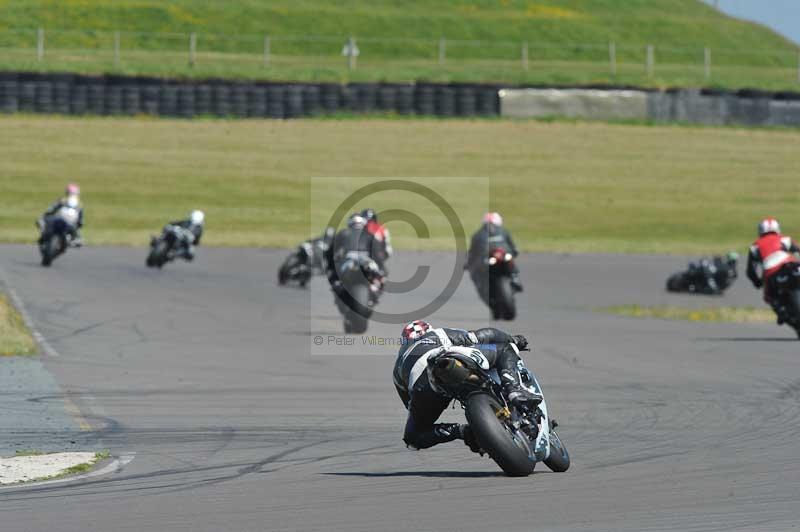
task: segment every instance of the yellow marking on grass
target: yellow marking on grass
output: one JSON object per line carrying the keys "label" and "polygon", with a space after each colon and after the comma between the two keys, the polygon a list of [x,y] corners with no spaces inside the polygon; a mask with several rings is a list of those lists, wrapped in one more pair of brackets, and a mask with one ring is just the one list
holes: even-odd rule
{"label": "yellow marking on grass", "polygon": [[650,307],[635,305],[618,305],[608,307],[598,308],[597,311],[621,316],[639,318],[651,318],[697,322],[760,323],[768,323],[776,321],[774,314],[770,309],[749,307],[730,307],[686,308],[671,306],[656,306]]}
{"label": "yellow marking on grass", "polygon": [[0,294],[0,356],[28,355],[32,355],[37,352],[36,345],[22,317],[16,309],[12,306],[10,302],[4,294]]}

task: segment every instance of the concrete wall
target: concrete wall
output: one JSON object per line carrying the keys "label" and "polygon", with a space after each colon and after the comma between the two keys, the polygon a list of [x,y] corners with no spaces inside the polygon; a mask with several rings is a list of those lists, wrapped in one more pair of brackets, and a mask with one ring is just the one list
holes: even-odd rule
{"label": "concrete wall", "polygon": [[770,126],[775,125],[800,127],[800,96],[790,93],[774,94],[751,91],[740,91],[736,93],[708,93],[698,90],[652,91],[636,90],[540,89],[503,89],[499,92],[501,116],[518,118],[539,117],[563,117],[596,120],[619,120],[640,119],[664,123],[677,122],[716,125],[733,124]]}

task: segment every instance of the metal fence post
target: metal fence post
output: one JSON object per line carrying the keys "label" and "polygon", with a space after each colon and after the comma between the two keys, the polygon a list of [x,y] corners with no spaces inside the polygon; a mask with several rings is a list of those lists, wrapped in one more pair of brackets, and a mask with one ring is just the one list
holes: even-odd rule
{"label": "metal fence post", "polygon": [[440,65],[444,65],[446,60],[446,42],[445,37],[440,37],[439,44],[438,52],[439,62]]}
{"label": "metal fence post", "polygon": [[708,47],[704,47],[704,68],[705,80],[708,81],[711,79],[711,49]]}
{"label": "metal fence post", "polygon": [[271,47],[270,36],[266,34],[264,38],[263,53],[263,63],[264,67],[268,67],[270,63],[270,57]]}
{"label": "metal fence post", "polygon": [[646,69],[648,78],[652,78],[654,71],[654,65],[655,61],[654,54],[654,45],[647,45],[646,62]]}
{"label": "metal fence post", "polygon": [[193,68],[195,64],[196,52],[196,33],[192,32],[190,35],[189,44],[189,66]]}
{"label": "metal fence post", "polygon": [[42,61],[44,57],[45,35],[44,29],[40,27],[37,32],[37,57],[38,61]]}
{"label": "metal fence post", "polygon": [[120,40],[121,40],[119,31],[114,31],[114,40],[113,61],[115,66],[118,66],[120,63]]}
{"label": "metal fence post", "polygon": [[522,43],[521,56],[522,66],[525,71],[529,71],[529,46],[527,40]]}
{"label": "metal fence post", "polygon": [[609,44],[609,55],[610,71],[613,77],[617,75],[617,68],[616,47],[615,42],[611,41]]}

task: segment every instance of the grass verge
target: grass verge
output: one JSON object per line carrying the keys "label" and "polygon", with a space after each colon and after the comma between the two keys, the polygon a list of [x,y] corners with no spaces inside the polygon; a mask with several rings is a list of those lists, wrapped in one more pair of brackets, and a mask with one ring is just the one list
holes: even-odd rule
{"label": "grass verge", "polygon": [[740,307],[688,308],[669,306],[662,306],[648,307],[636,305],[619,305],[595,309],[600,312],[628,317],[643,318],[653,318],[697,322],[760,323],[769,323],[775,321],[774,313],[768,308]]}
{"label": "grass verge", "polygon": [[[365,182],[407,176],[444,178],[435,188],[457,211],[468,234],[478,228],[482,209],[499,209],[521,248],[529,251],[705,254],[743,248],[752,240],[756,221],[767,215],[777,216],[789,233],[800,231],[800,214],[790,191],[797,189],[795,168],[800,168],[799,131],[616,125],[592,123],[480,120],[346,120],[256,121],[0,116],[0,127],[9,132],[0,161],[0,193],[8,207],[0,212],[1,240],[32,243],[36,236],[33,220],[60,194],[67,180],[81,183],[86,211],[85,237],[89,244],[147,245],[149,235],[158,232],[164,223],[200,207],[208,213],[204,245],[288,247],[322,230],[324,221],[347,194]],[[445,219],[432,222],[432,238],[421,241],[407,223],[390,223],[397,248],[453,249]],[[367,198],[354,207],[414,209],[427,222],[433,209],[410,196],[392,195]],[[485,178],[489,184],[489,196],[464,187],[463,177]],[[312,194],[312,177],[332,177],[323,195]]]}
{"label": "grass verge", "polygon": [[32,355],[37,352],[36,345],[21,316],[11,304],[7,297],[0,292],[0,356],[28,355]]}

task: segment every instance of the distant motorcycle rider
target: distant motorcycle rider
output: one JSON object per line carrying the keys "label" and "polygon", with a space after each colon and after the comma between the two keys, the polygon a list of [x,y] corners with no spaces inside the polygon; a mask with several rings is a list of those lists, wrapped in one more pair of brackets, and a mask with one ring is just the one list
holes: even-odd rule
{"label": "distant motorcycle rider", "polygon": [[[486,282],[479,277],[488,275],[484,261],[494,249],[503,248],[515,258],[519,253],[510,233],[503,225],[503,218],[498,212],[489,212],[483,216],[481,228],[472,236],[471,243],[468,254],[467,266],[476,284]],[[519,277],[519,271],[515,263],[513,263],[511,282],[512,287],[517,291],[524,291]]]}
{"label": "distant motorcycle rider", "polygon": [[[347,305],[350,299],[349,295],[342,285],[337,268],[350,253],[370,258],[374,269],[371,279],[372,285],[372,297],[374,301],[382,290],[387,274],[386,263],[391,253],[391,247],[388,242],[388,232],[381,230],[382,226],[370,225],[370,221],[362,212],[351,215],[347,223],[347,227],[337,232],[332,228],[328,228],[325,235],[324,256],[324,262],[326,275],[333,290],[337,297],[337,304],[341,302]],[[373,222],[377,225],[377,216],[373,213]]]}
{"label": "distant motorcycle rider", "polygon": [[431,324],[421,320],[416,320],[406,325],[402,331],[402,342],[393,371],[393,380],[397,391],[408,412],[403,439],[410,448],[422,449],[461,438],[476,453],[479,449],[468,425],[436,422],[452,400],[439,391],[428,372],[429,362],[452,346],[481,346],[489,348],[483,350],[491,366],[498,371],[508,400],[516,405],[537,406],[542,400],[542,396],[531,392],[520,384],[520,372],[527,372],[518,353],[528,345],[527,339],[520,335],[513,336],[494,328],[483,328],[472,331],[449,328],[433,328]]}
{"label": "distant motorcycle rider", "polygon": [[180,241],[180,249],[177,251],[179,255],[189,261],[193,260],[195,253],[195,248],[200,242],[203,232],[205,215],[203,211],[197,210],[193,210],[187,219],[170,222],[166,227],[173,226],[183,229],[182,234],[183,238]]}
{"label": "distant motorcycle rider", "polygon": [[688,266],[688,274],[694,278],[704,279],[707,285],[708,292],[716,294],[722,293],[737,277],[737,271],[738,253],[732,251],[727,254],[724,259],[718,255],[711,258],[703,258],[695,262],[690,262]]}
{"label": "distant motorcycle rider", "polygon": [[359,213],[363,218],[367,220],[366,231],[374,237],[377,243],[383,243],[376,250],[377,254],[382,257],[383,266],[385,271],[385,262],[390,257],[393,252],[391,244],[390,234],[387,228],[378,222],[378,216],[375,210],[370,208],[366,208]]}
{"label": "distant motorcycle rider", "polygon": [[788,264],[799,262],[797,256],[800,251],[796,243],[789,237],[781,234],[778,221],[773,218],[766,218],[758,224],[758,231],[759,237],[750,247],[746,274],[756,288],[764,287],[764,301],[771,305],[777,315],[777,321],[779,325],[785,323],[787,319],[787,311],[777,299],[775,280],[776,274]]}
{"label": "distant motorcycle rider", "polygon": [[67,235],[70,241],[70,244],[77,247],[82,245],[83,241],[80,232],[84,222],[84,212],[80,200],[80,189],[78,185],[74,183],[69,183],[65,189],[65,196],[57,201],[46,210],[40,218],[36,220],[36,225],[42,234],[48,218],[59,215],[61,209],[67,209],[78,212],[76,220],[66,220],[68,229]]}

